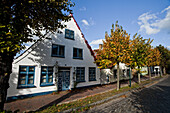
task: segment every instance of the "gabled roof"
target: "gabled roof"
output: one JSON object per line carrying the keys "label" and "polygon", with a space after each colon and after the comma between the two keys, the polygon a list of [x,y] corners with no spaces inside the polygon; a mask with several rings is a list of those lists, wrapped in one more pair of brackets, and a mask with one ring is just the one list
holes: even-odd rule
{"label": "gabled roof", "polygon": [[85,38],[83,33],[82,32],[80,28],[73,15],[71,13],[71,17],[72,16],[74,21],[76,24],[76,25],[80,31],[83,38],[87,46],[91,53],[91,54],[94,58],[95,61],[96,59],[96,58],[94,54],[94,52],[88,42]]}
{"label": "gabled roof", "polygon": [[[69,15],[73,18],[73,19],[78,29],[80,30],[82,37],[84,40],[87,46],[87,47],[89,50],[94,59],[95,61],[96,59],[96,58],[94,54],[94,52],[88,42],[85,38],[84,35],[81,30],[78,24],[72,14]],[[33,44],[21,54],[14,59],[17,59],[25,53],[37,43],[40,41],[41,41],[43,40],[38,40]]]}

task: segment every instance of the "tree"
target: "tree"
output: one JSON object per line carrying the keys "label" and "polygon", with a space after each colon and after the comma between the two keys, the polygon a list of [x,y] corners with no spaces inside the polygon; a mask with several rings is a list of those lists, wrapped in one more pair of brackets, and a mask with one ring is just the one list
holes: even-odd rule
{"label": "tree", "polygon": [[153,66],[154,66],[158,65],[156,66],[160,65],[160,55],[161,55],[158,49],[156,48],[151,48],[151,46],[149,46],[148,49],[147,62],[148,63],[146,63],[149,68],[149,78],[151,81],[151,71],[150,67]]}
{"label": "tree", "polygon": [[170,51],[168,49],[161,45],[155,47],[160,51],[161,57],[160,65],[161,67],[161,71],[163,68],[163,74],[166,74],[166,69],[168,69],[168,65],[170,67],[169,61],[170,59]]}
{"label": "tree", "polygon": [[120,86],[119,83],[119,79],[120,75],[119,70],[119,64],[120,62],[125,63],[128,58],[127,53],[128,48],[129,50],[130,36],[125,30],[123,30],[122,26],[119,26],[117,21],[115,25],[116,26],[112,25],[111,34],[110,36],[109,36],[106,31],[105,37],[105,41],[103,41],[103,48],[95,51],[96,53],[96,61],[95,61],[100,67],[98,68],[113,68],[116,64],[117,66],[117,89],[118,91]]}
{"label": "tree", "polygon": [[140,85],[140,68],[147,65],[146,63],[147,61],[148,49],[146,48],[149,48],[151,43],[152,43],[153,40],[147,39],[149,40],[144,39],[139,35],[137,35],[137,33],[133,36],[133,40],[131,40],[130,49],[130,53],[129,51],[130,60],[129,58],[130,65],[132,68],[136,68],[137,66],[138,76],[138,82]]}
{"label": "tree", "polygon": [[[75,5],[69,0],[2,0],[0,6],[0,18],[1,16],[0,25],[0,109],[2,112],[7,93],[7,90],[9,86],[8,82],[10,75],[12,71],[12,65],[13,59],[17,52],[18,52],[24,48],[24,47],[23,43],[30,42],[28,41],[33,41],[32,37],[34,36],[38,36],[41,40],[42,38],[46,38],[46,34],[50,32],[55,32],[58,28],[62,28],[66,27],[60,22],[65,21],[67,21],[71,18],[67,15],[71,13],[72,13],[71,7]],[[45,35],[40,31],[45,31]]]}

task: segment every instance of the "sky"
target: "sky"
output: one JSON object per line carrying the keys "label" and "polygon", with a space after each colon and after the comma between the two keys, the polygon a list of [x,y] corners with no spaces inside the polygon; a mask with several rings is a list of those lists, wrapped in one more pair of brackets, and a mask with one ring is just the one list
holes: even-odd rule
{"label": "sky", "polygon": [[114,24],[118,20],[118,24],[122,26],[124,30],[125,30],[130,34],[132,38],[135,33],[137,33],[141,35],[144,39],[148,39],[149,38],[153,39],[152,46],[156,47],[160,44],[170,49],[170,0],[73,0],[71,1],[75,3],[75,5],[72,9],[73,11],[73,15],[80,27],[82,31],[92,48],[92,49],[96,49],[101,42],[102,45],[102,41],[105,37],[105,32],[107,31],[109,35],[113,23]]}
{"label": "sky", "polygon": [[[122,26],[124,30],[125,30],[130,34],[131,38],[132,38],[135,33],[137,33],[141,35],[144,39],[148,39],[149,38],[153,39],[152,46],[155,47],[161,44],[162,45],[170,50],[170,0],[70,0],[75,3],[75,6],[71,8],[73,11],[73,15],[81,29],[86,39],[89,43],[93,50],[94,49],[98,49],[99,45],[103,43],[102,40],[106,39],[105,38],[105,32],[107,31],[109,35],[113,23],[114,25],[117,20],[118,24]],[[25,51],[33,43],[29,42],[25,44],[26,48]],[[23,50],[15,56],[16,58],[19,54],[23,53],[24,50]]]}

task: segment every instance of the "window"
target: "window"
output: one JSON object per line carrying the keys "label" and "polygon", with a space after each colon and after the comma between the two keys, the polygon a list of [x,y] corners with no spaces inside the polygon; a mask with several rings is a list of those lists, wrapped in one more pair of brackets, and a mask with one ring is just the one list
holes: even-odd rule
{"label": "window", "polygon": [[85,67],[77,67],[76,70],[76,82],[85,82]]}
{"label": "window", "polygon": [[66,46],[58,45],[54,45],[53,43],[52,48],[52,56],[60,57],[64,57],[65,47]]}
{"label": "window", "polygon": [[71,39],[74,40],[74,31],[67,29],[65,29],[65,38]]}
{"label": "window", "polygon": [[75,48],[73,48],[73,58],[76,59],[83,59],[83,49]]}
{"label": "window", "polygon": [[49,66],[42,66],[41,69],[41,86],[44,86],[53,85],[53,67]]}
{"label": "window", "polygon": [[89,67],[89,81],[96,81],[96,68],[94,67]]}
{"label": "window", "polygon": [[34,78],[35,70],[35,66],[20,66],[19,69],[19,75],[18,88],[23,88],[21,87],[25,88],[30,87],[35,87],[34,84]]}

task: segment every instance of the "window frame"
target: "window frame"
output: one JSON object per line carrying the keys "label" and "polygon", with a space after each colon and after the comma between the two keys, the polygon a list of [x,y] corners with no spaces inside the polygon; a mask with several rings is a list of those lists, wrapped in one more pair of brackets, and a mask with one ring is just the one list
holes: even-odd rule
{"label": "window frame", "polygon": [[[65,58],[65,46],[63,45],[56,44],[52,44],[52,48],[51,55],[52,57],[56,57]],[[54,46],[58,46],[57,51],[58,54],[57,55],[53,53],[53,50]],[[60,49],[60,47],[64,47],[63,55],[59,55]]]}
{"label": "window frame", "polygon": [[[85,67],[76,67],[76,81],[77,83],[80,83],[80,82],[85,82]],[[84,69],[84,73],[83,73],[83,80],[81,79],[82,78],[82,75],[81,76],[82,72],[81,71],[82,71],[82,69]],[[77,74],[78,72],[77,72],[79,70],[79,79],[77,79],[78,78],[77,76],[78,76]],[[78,69],[78,68],[80,68]]]}
{"label": "window frame", "polygon": [[[74,37],[74,31],[69,29],[65,29],[65,38],[68,39],[75,40]],[[68,34],[70,36],[67,37],[66,35]],[[71,35],[73,35],[73,38],[71,38]],[[67,32],[68,30],[68,33]]]}
{"label": "window frame", "polygon": [[[40,81],[40,85],[41,87],[46,86],[50,86],[54,85],[53,82],[54,68],[53,66],[45,66],[41,66],[41,72]],[[42,74],[45,74],[46,76],[45,80],[46,78],[46,82],[44,83],[42,83],[42,79],[45,79],[43,78],[42,78]],[[52,81],[51,82],[47,82],[49,79],[49,74],[52,74],[52,78],[51,76]],[[45,70],[44,73],[42,69],[45,67],[47,70],[46,69],[46,73]],[[49,72],[48,68],[49,69],[50,68],[52,68],[52,72]]]}
{"label": "window frame", "polygon": [[[18,80],[18,84],[17,88],[19,89],[20,88],[32,88],[36,86],[34,86],[35,72],[35,66],[31,66],[21,65],[19,67],[19,73]],[[33,78],[30,79],[34,81],[33,82],[32,84],[28,84],[28,82],[30,78],[29,79],[29,74],[33,74]],[[25,79],[21,79],[21,75],[21,74],[25,74]],[[25,72],[20,70],[23,68],[21,67],[26,67],[26,71]],[[30,67],[33,67],[34,69],[34,71],[32,72],[29,71]],[[25,80],[25,84],[20,84],[20,82],[21,80]]]}
{"label": "window frame", "polygon": [[[77,48],[73,47],[73,55],[73,59],[79,59],[83,60],[83,49],[79,48]],[[82,50],[82,57],[79,57],[79,53],[80,55],[79,50]],[[77,53],[77,56],[74,56],[74,52],[75,50],[74,49],[76,49]]]}
{"label": "window frame", "polygon": [[[96,81],[96,67],[89,67],[89,77],[89,81]],[[93,78],[95,79],[90,79],[91,78],[90,75],[92,76],[91,73],[91,69],[95,69],[92,71],[94,71],[93,75],[94,73],[94,77]]]}

